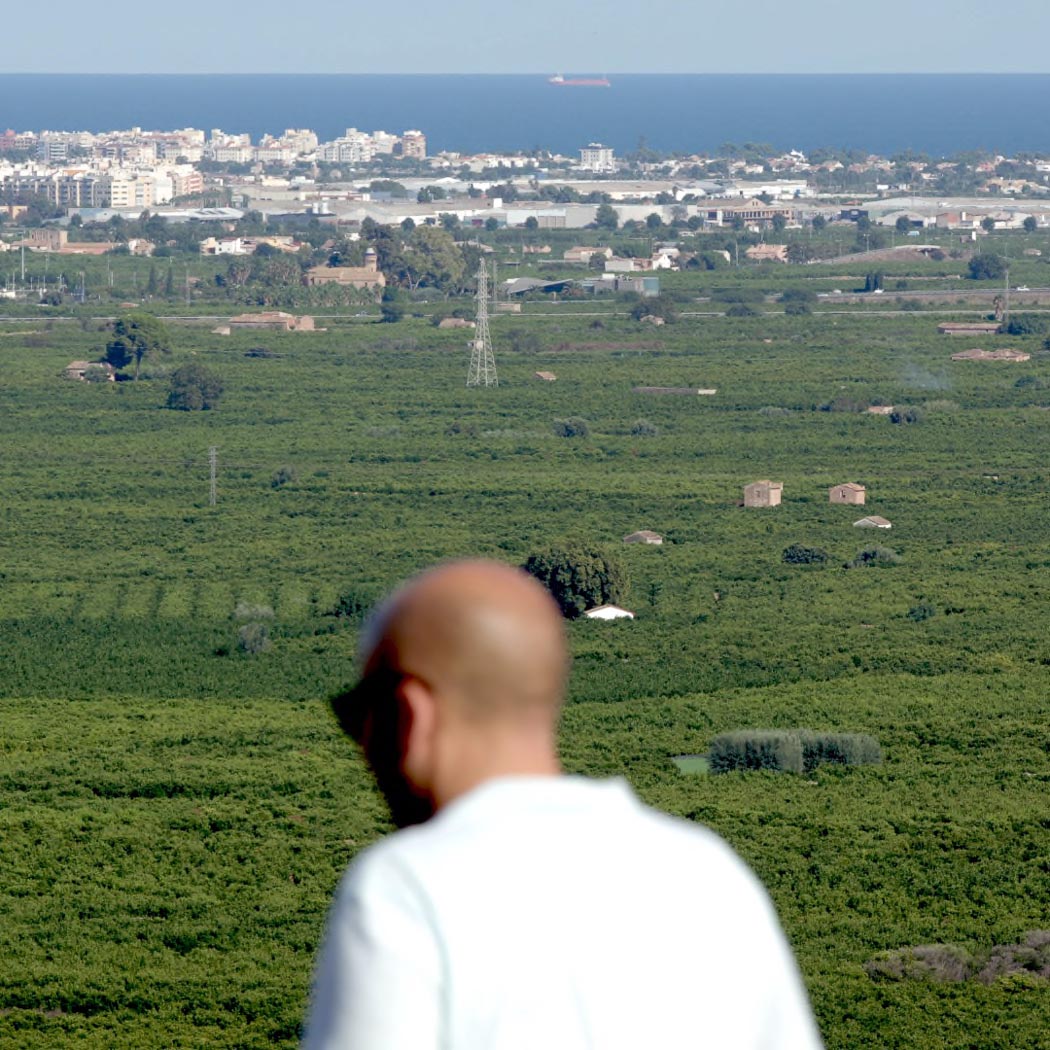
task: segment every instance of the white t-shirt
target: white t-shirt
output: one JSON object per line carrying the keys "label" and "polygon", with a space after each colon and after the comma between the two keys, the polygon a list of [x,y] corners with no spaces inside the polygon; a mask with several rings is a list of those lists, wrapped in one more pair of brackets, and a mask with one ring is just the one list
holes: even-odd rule
{"label": "white t-shirt", "polygon": [[674,1050],[691,1047],[719,1050],[815,1050],[821,1045],[795,963],[763,887],[726,844],[711,832],[643,806],[623,780],[593,781],[572,777],[522,777],[491,780],[451,804],[425,824],[396,833],[361,853],[350,866],[331,909],[303,1045],[308,1050]]}

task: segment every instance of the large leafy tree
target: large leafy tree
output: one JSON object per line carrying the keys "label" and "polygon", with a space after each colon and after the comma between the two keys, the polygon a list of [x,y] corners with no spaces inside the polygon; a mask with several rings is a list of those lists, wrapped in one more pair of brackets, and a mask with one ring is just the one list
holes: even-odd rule
{"label": "large leafy tree", "polygon": [[1006,261],[999,255],[992,253],[983,253],[974,256],[969,262],[968,266],[970,278],[974,280],[999,280],[1005,276],[1007,267]]}
{"label": "large leafy tree", "polygon": [[114,321],[112,338],[106,345],[104,360],[118,370],[122,369],[135,362],[135,380],[139,378],[141,361],[149,352],[169,353],[171,348],[171,337],[166,325],[153,315],[146,313],[130,313]]}
{"label": "large leafy tree", "polygon": [[171,376],[171,384],[167,402],[169,408],[187,411],[208,410],[215,407],[223,391],[223,384],[221,379],[215,372],[195,362],[191,362],[178,368]]}
{"label": "large leafy tree", "polygon": [[629,583],[623,563],[610,551],[587,543],[568,543],[548,547],[529,556],[522,568],[546,586],[567,618],[578,618],[587,610],[599,605],[622,600]]}
{"label": "large leafy tree", "polygon": [[437,227],[421,226],[412,231],[405,254],[405,268],[404,275],[410,289],[421,285],[435,287],[445,291],[455,291],[462,287],[466,271],[466,265],[463,252],[447,230]]}
{"label": "large leafy tree", "polygon": [[600,228],[610,230],[615,230],[619,224],[619,215],[615,208],[608,204],[604,203],[599,205],[596,211],[595,220],[595,224]]}

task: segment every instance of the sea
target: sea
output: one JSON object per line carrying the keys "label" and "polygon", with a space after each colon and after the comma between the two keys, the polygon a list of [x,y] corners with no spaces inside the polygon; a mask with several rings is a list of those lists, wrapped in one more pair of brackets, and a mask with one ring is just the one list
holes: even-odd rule
{"label": "sea", "polygon": [[257,137],[289,128],[311,128],[327,141],[351,126],[363,131],[420,129],[427,137],[429,151],[494,152],[542,148],[570,155],[589,142],[599,142],[622,154],[644,146],[663,152],[711,152],[726,143],[763,143],[778,149],[853,148],[888,155],[910,150],[941,158],[979,149],[999,153],[1050,152],[1050,74],[675,75],[671,74],[609,75],[610,87],[553,86],[545,75],[161,75],[4,74],[0,76],[0,130],[78,130],[216,128]]}

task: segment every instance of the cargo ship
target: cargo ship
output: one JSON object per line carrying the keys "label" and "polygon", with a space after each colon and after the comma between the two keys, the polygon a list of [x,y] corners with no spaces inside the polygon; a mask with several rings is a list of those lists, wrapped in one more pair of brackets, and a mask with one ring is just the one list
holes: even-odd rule
{"label": "cargo ship", "polygon": [[607,77],[603,76],[599,77],[566,77],[559,73],[548,78],[548,83],[557,86],[598,87],[610,87],[611,85]]}

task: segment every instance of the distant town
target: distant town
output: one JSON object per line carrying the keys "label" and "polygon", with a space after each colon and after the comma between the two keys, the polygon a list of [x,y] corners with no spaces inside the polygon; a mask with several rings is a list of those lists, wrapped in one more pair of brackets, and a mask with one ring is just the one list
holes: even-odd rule
{"label": "distant town", "polygon": [[[732,226],[756,231],[821,222],[862,220],[905,234],[931,227],[959,232],[973,240],[991,230],[1050,226],[1050,157],[969,155],[943,160],[908,154],[885,158],[848,151],[778,152],[762,144],[726,145],[717,156],[663,156],[643,146],[622,157],[600,143],[585,144],[574,157],[539,151],[505,154],[428,153],[426,136],[421,130],[363,132],[351,127],[333,141],[321,142],[313,131],[293,128],[253,143],[248,135],[193,129],[154,131],[135,128],[104,133],[43,131],[0,134],[0,219],[10,228],[54,223],[60,228],[142,216],[144,210],[170,221],[236,221],[251,211],[272,222],[316,221],[350,228],[368,219],[380,224],[458,224],[487,228],[578,229],[611,221],[610,205],[618,225],[651,222],[692,230]],[[78,238],[54,238],[32,246],[69,252]],[[216,243],[204,250],[236,253],[236,246]]]}

